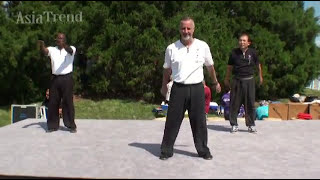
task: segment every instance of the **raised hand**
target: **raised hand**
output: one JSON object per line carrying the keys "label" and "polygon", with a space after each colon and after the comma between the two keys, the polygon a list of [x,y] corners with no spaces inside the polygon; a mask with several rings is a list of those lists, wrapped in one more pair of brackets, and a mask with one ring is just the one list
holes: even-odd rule
{"label": "raised hand", "polygon": [[41,46],[44,46],[45,44],[43,40],[38,40],[38,44]]}

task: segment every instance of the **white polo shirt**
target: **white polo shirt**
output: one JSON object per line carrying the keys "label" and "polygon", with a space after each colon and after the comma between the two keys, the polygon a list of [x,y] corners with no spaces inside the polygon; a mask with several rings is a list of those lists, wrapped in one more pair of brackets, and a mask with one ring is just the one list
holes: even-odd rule
{"label": "white polo shirt", "polygon": [[64,48],[60,50],[58,47],[58,46],[54,47],[50,47],[46,48],[49,50],[48,56],[50,56],[51,62],[52,74],[57,75],[62,75],[67,74],[73,71],[73,65],[74,57],[76,50],[77,49],[73,46],[69,46],[72,48],[73,52],[72,56],[68,53],[67,52]]}
{"label": "white polo shirt", "polygon": [[185,84],[193,84],[200,83],[204,79],[203,70],[203,65],[210,66],[214,64],[210,50],[209,46],[206,42],[196,39],[195,38],[189,49],[184,45],[182,44],[180,40],[176,41],[176,42],[169,45],[166,50],[165,57],[165,61],[163,67],[172,69],[172,77],[174,82]]}

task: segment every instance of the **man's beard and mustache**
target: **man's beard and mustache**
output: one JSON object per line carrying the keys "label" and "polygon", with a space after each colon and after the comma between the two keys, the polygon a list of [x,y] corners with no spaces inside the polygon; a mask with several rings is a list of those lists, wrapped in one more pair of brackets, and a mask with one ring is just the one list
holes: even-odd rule
{"label": "man's beard and mustache", "polygon": [[183,41],[187,41],[191,40],[192,36],[188,35],[184,36],[181,37]]}

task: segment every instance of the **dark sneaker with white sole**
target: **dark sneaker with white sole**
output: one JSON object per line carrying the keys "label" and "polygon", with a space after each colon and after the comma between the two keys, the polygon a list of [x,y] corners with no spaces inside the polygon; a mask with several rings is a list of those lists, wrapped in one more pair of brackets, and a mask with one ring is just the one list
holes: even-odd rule
{"label": "dark sneaker with white sole", "polygon": [[168,154],[161,153],[161,154],[159,158],[159,159],[164,160],[166,160],[170,158],[171,156],[172,158],[172,155],[168,155]]}
{"label": "dark sneaker with white sole", "polygon": [[76,127],[75,129],[70,129],[70,133],[76,133],[77,131]]}
{"label": "dark sneaker with white sole", "polygon": [[230,132],[233,133],[237,132],[238,130],[238,126],[233,125],[232,127],[231,125],[231,128]]}
{"label": "dark sneaker with white sole", "polygon": [[255,127],[256,126],[249,126],[248,128],[248,132],[251,133],[257,133],[257,131]]}
{"label": "dark sneaker with white sole", "polygon": [[212,160],[213,157],[212,157],[211,153],[206,153],[206,154],[199,156],[206,160]]}

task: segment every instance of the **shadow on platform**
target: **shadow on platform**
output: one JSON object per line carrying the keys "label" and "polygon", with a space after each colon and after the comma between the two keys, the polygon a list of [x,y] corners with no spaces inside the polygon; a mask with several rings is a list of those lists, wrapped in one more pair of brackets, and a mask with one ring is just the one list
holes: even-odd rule
{"label": "shadow on platform", "polygon": [[[147,151],[153,155],[157,157],[161,156],[160,155],[160,149],[161,145],[159,144],[155,144],[141,143],[133,142],[135,143],[130,143],[129,146],[137,147],[143,149]],[[176,154],[180,154],[193,157],[197,157],[198,155],[195,153],[190,152],[174,148],[174,153]],[[177,146],[185,146],[183,145],[174,145]]]}

